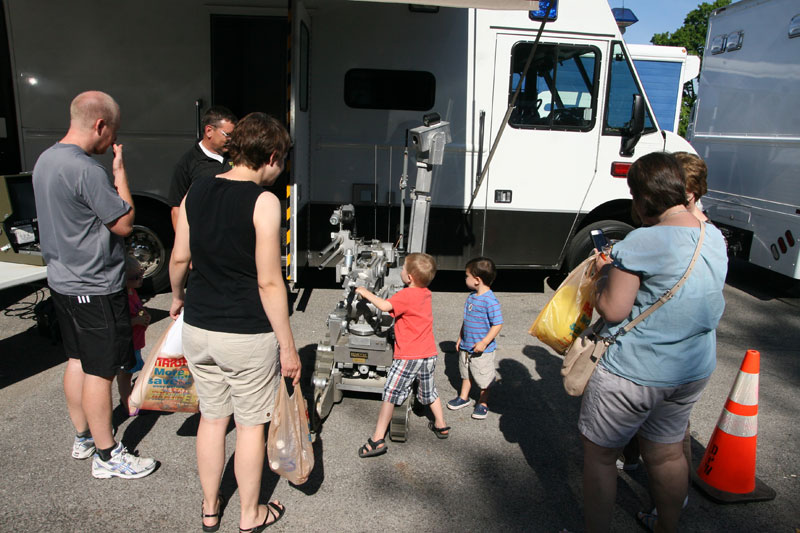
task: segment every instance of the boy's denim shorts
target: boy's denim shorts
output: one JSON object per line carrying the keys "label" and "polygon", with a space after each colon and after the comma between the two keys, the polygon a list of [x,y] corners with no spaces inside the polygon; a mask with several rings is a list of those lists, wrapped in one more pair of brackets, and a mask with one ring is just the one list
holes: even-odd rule
{"label": "boy's denim shorts", "polygon": [[395,359],[389,370],[382,397],[383,401],[387,401],[395,405],[402,405],[408,396],[415,379],[419,378],[419,385],[417,393],[417,398],[421,404],[426,405],[430,404],[438,398],[438,394],[434,380],[434,374],[437,356],[420,359]]}

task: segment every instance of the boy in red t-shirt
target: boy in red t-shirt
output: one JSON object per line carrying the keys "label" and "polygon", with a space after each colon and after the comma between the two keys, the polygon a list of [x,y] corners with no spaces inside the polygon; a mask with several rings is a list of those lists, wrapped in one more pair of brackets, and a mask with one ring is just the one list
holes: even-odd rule
{"label": "boy in red t-shirt", "polygon": [[407,256],[401,272],[401,279],[408,286],[387,300],[378,297],[364,287],[356,287],[356,293],[382,311],[391,313],[395,320],[395,346],[392,365],[388,373],[383,395],[381,408],[374,435],[357,451],[360,458],[379,455],[386,452],[387,446],[384,438],[393,414],[394,407],[403,403],[409,394],[414,380],[419,378],[418,400],[423,404],[429,404],[435,420],[429,423],[429,428],[441,439],[447,439],[450,429],[444,421],[443,410],[434,382],[434,372],[438,352],[433,334],[432,295],[427,288],[436,273],[436,263],[430,255],[422,253],[412,253]]}

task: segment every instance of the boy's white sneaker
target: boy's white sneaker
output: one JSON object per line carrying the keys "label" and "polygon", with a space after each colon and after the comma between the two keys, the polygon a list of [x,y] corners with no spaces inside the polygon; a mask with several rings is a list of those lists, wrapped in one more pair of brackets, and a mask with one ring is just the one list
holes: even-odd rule
{"label": "boy's white sneaker", "polygon": [[98,454],[94,455],[92,466],[92,474],[94,478],[105,479],[113,477],[120,477],[126,479],[133,479],[145,477],[153,472],[156,466],[156,461],[151,458],[141,458],[129,453],[120,441],[111,453],[111,458],[107,461],[103,461]]}

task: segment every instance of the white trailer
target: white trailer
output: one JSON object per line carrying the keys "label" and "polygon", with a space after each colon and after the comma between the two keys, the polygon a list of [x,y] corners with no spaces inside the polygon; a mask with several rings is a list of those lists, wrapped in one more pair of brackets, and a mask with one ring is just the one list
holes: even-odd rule
{"label": "white trailer", "polygon": [[701,200],[709,216],[726,234],[730,254],[796,279],[800,279],[800,184],[800,122],[798,114],[800,101],[800,6],[796,0],[743,0],[712,12],[710,18],[696,105],[693,114],[691,143],[708,164],[708,194]]}
{"label": "white trailer", "polygon": [[[120,102],[123,116],[119,139],[125,146],[126,162],[138,212],[134,247],[156,285],[164,285],[172,232],[165,200],[174,164],[195,140],[198,113],[209,103],[226,105],[239,115],[260,109],[285,118],[294,141],[288,175],[278,192],[287,195],[287,279],[297,281],[299,266],[315,266],[330,237],[329,215],[337,205],[353,203],[360,235],[394,243],[400,234],[398,181],[402,173],[406,130],[419,124],[423,113],[437,111],[451,124],[452,139],[433,178],[427,249],[445,269],[460,269],[471,256],[487,255],[506,268],[553,268],[573,264],[590,250],[588,231],[599,226],[618,239],[630,230],[630,198],[624,177],[631,162],[650,151],[692,150],[682,138],[658,126],[606,0],[562,2],[553,21],[546,22],[527,79],[519,80],[541,24],[526,10],[537,3],[519,0],[462,2],[441,0],[419,5],[328,0],[274,0],[189,0],[118,2],[111,7],[96,0],[3,0],[9,62],[2,76],[14,96],[3,103],[7,128],[18,138],[19,170],[30,170],[39,154],[64,134],[70,98],[90,87],[107,91]],[[518,85],[520,94],[482,184],[477,183]],[[641,116],[632,116],[634,96],[639,97]],[[631,129],[637,118],[643,124],[641,135]],[[511,9],[473,9],[465,6]]]}
{"label": "white trailer", "polygon": [[701,62],[699,56],[689,55],[684,47],[634,44],[628,44],[628,48],[648,99],[660,126],[667,131],[677,132],[679,124],[683,99],[683,89],[685,84],[695,79],[699,74]]}

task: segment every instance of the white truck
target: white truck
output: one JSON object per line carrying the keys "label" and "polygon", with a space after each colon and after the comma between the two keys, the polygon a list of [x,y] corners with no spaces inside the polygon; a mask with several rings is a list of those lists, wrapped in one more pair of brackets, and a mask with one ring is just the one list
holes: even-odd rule
{"label": "white truck", "polygon": [[743,0],[714,11],[710,17],[696,104],[693,113],[689,140],[708,166],[708,191],[702,202],[711,220],[720,226],[727,238],[730,254],[795,279],[800,279],[800,148],[800,8],[797,0]]}
{"label": "white truck", "polygon": [[[433,177],[427,249],[444,269],[460,269],[471,256],[488,255],[502,268],[554,268],[573,265],[590,251],[589,230],[602,227],[611,238],[620,238],[631,229],[626,170],[637,157],[653,151],[692,150],[685,140],[658,125],[606,0],[564,1],[545,24],[527,76],[519,81],[542,22],[527,9],[538,4],[524,0],[432,1],[425,5],[343,0],[233,0],[145,0],[107,4],[92,0],[2,0],[8,41],[1,41],[0,82],[11,88],[0,105],[12,151],[18,155],[18,168],[0,172],[29,171],[40,153],[64,134],[69,101],[80,91],[92,88],[110,92],[122,106],[122,128],[119,133],[138,212],[132,246],[156,288],[165,286],[172,234],[166,197],[174,164],[195,140],[201,110],[210,103],[226,105],[239,115],[260,109],[285,118],[295,144],[284,181],[277,190],[287,203],[286,275],[294,283],[302,266],[319,266],[319,253],[330,241],[330,213],[341,204],[354,204],[358,234],[394,243],[400,234],[400,196],[398,189],[408,128],[418,125],[423,114],[436,110],[451,124],[452,138]],[[494,143],[507,114],[509,118],[500,143]],[[491,165],[479,187],[478,177],[490,158]],[[515,108],[509,111],[509,102],[519,86]]]}

